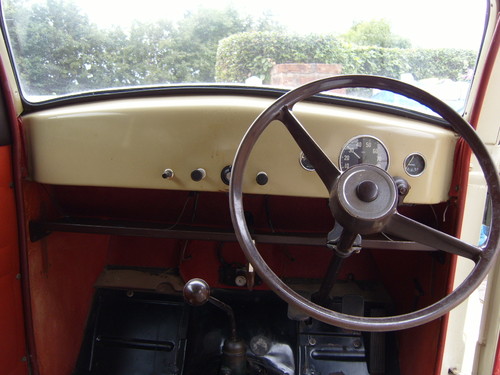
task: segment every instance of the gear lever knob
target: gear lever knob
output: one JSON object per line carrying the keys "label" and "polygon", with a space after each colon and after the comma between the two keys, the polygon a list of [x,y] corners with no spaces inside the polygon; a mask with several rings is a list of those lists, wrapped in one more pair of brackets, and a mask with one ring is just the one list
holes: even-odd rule
{"label": "gear lever knob", "polygon": [[183,294],[184,300],[188,303],[193,306],[200,306],[204,304],[209,300],[210,296],[210,288],[208,284],[204,279],[195,278],[188,281],[185,285],[183,289]]}
{"label": "gear lever knob", "polygon": [[185,301],[189,304],[196,307],[204,305],[207,301],[225,312],[228,316],[230,321],[231,329],[231,337],[237,338],[236,331],[236,324],[233,311],[231,307],[223,302],[215,298],[210,295],[210,288],[208,284],[205,280],[199,278],[195,278],[188,281],[185,285],[183,289],[183,296]]}

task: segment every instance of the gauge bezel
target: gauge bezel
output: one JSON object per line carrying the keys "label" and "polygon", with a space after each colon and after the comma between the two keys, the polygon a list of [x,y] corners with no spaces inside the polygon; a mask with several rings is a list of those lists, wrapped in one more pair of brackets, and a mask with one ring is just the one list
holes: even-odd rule
{"label": "gauge bezel", "polygon": [[[380,144],[383,148],[385,151],[387,155],[387,166],[384,168],[380,168],[386,170],[384,171],[388,171],[390,167],[390,159],[391,159],[389,151],[386,145],[378,138],[372,135],[365,134],[363,135],[358,135],[351,138],[343,145],[339,154],[338,161],[338,166],[339,168],[342,172],[348,169],[342,168],[342,155],[343,153],[346,149],[349,144],[356,139],[361,138],[370,138],[374,140]],[[375,164],[365,163],[370,165],[374,165],[378,167],[379,166]]]}
{"label": "gauge bezel", "polygon": [[[412,152],[404,159],[403,164],[403,168],[406,174],[411,177],[418,177],[422,175],[424,173],[427,166],[427,161],[425,157],[421,153],[417,152]],[[420,156],[423,160],[424,162],[424,166],[421,172],[417,174],[410,174],[407,170],[406,163],[411,156],[415,156],[414,155]]]}
{"label": "gauge bezel", "polygon": [[301,153],[299,155],[299,163],[303,169],[309,172],[314,172],[315,170],[315,168],[310,168],[304,165],[303,158],[307,159],[309,163],[311,163],[310,162],[305,155],[303,151],[301,151]]}

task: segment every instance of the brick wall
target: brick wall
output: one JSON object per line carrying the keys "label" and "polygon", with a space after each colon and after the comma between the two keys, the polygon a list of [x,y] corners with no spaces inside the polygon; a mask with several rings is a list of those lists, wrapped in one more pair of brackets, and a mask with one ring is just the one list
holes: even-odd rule
{"label": "brick wall", "polygon": [[292,63],[288,64],[276,64],[271,71],[271,86],[292,87],[296,87],[315,80],[341,74],[342,70],[342,65],[338,64],[313,64]]}

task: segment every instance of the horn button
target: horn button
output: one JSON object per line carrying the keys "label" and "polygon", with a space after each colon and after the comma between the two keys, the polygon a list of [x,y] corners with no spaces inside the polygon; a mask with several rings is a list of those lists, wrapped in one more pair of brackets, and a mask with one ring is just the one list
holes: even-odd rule
{"label": "horn button", "polygon": [[390,175],[384,170],[372,165],[363,164],[354,166],[339,176],[332,190],[330,197],[330,209],[335,219],[346,229],[354,233],[365,234],[371,234],[380,232],[396,210],[398,199],[397,189],[394,181]]}

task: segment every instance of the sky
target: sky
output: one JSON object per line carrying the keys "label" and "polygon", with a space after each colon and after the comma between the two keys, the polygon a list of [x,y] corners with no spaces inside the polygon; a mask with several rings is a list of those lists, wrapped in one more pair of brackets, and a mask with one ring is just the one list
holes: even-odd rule
{"label": "sky", "polygon": [[148,21],[153,21],[161,18],[178,19],[189,9],[212,6],[222,8],[231,5],[237,8],[243,8],[244,12],[257,16],[269,10],[274,14],[279,14],[278,20],[296,32],[305,28],[313,32],[330,32],[341,34],[350,28],[354,22],[378,19],[385,19],[389,21],[393,32],[409,39],[415,47],[437,48],[442,47],[477,49],[481,40],[485,18],[486,0],[421,0],[417,1],[401,0],[341,0],[324,1],[310,0],[303,2],[288,0],[253,0],[249,1],[229,0],[175,0],[142,0],[138,1],[122,0],[75,0],[79,7],[86,12],[91,20],[100,26],[118,25],[126,28],[136,18]]}

